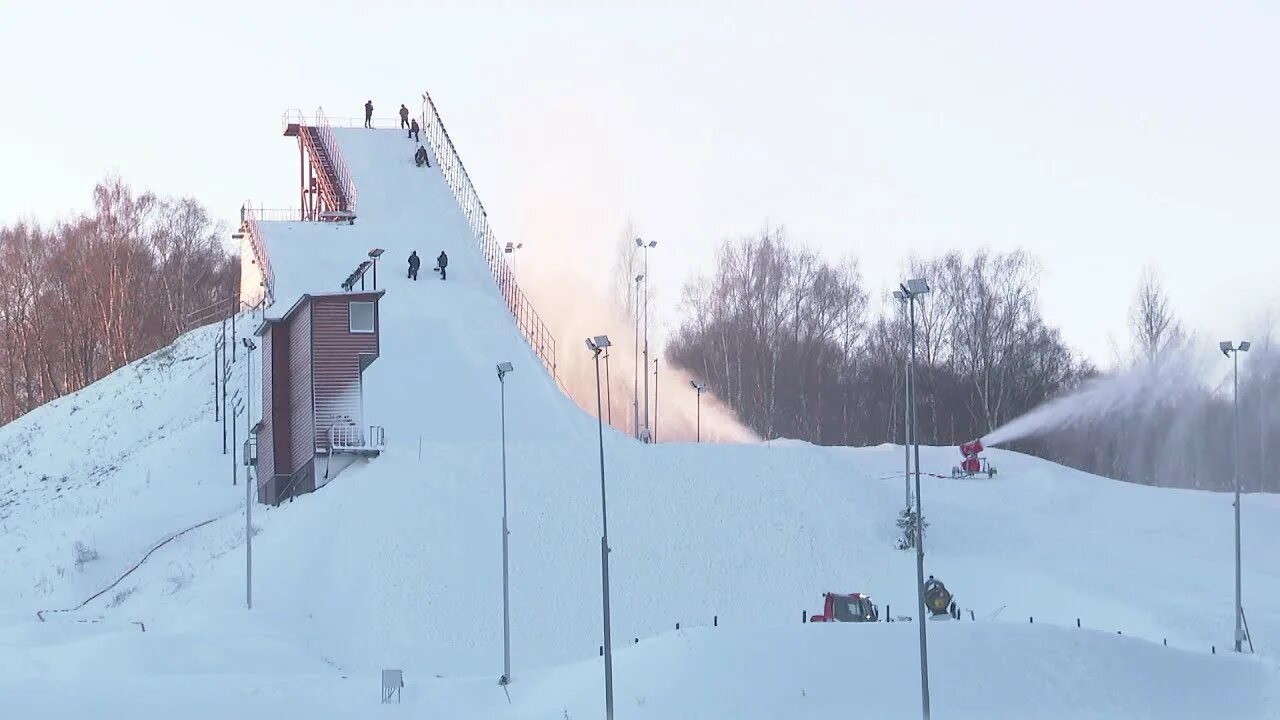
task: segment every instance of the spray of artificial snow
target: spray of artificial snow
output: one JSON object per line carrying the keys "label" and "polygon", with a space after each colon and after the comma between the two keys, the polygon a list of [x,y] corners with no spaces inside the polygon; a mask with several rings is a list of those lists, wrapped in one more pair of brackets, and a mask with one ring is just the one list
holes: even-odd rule
{"label": "spray of artificial snow", "polygon": [[1211,356],[1170,351],[1154,361],[1087,382],[1077,391],[1049,402],[1001,426],[982,438],[983,445],[994,446],[1070,427],[1119,412],[1142,414],[1158,412],[1175,390],[1202,381],[1208,372]]}

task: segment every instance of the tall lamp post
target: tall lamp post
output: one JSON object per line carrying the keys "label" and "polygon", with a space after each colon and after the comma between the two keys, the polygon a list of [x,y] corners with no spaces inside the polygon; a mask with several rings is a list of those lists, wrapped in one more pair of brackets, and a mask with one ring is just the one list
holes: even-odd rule
{"label": "tall lamp post", "polygon": [[653,425],[651,434],[652,442],[656,443],[658,439],[658,358],[654,358],[653,363],[654,369],[653,373],[654,381],[654,391],[653,395],[654,405]]}
{"label": "tall lamp post", "polygon": [[599,363],[601,352],[611,344],[607,336],[601,335],[586,340],[587,347],[594,354],[597,391],[597,408],[601,489],[602,532],[601,545],[602,569],[602,590],[606,716],[606,720],[614,720],[611,641],[608,558],[609,550],[607,535],[607,514],[603,436],[603,425],[601,401],[600,367]]}
{"label": "tall lamp post", "polygon": [[689,380],[690,386],[696,391],[697,401],[696,442],[700,443],[700,411],[701,397],[708,387],[703,383],[699,383],[693,380]]}
{"label": "tall lamp post", "polygon": [[[911,428],[913,407],[911,402],[912,384],[912,366],[911,359],[908,355],[904,360],[904,416],[903,420],[904,428],[904,447],[905,461],[904,472],[905,502],[904,506],[908,511],[911,507],[911,451],[912,435]],[[893,296],[904,306],[904,320],[907,316],[906,306],[909,301],[907,295],[901,290],[893,291]]]}
{"label": "tall lamp post", "polygon": [[[657,246],[657,240],[652,240],[647,243],[640,238],[635,238],[635,245],[644,250],[644,271],[642,276],[644,280],[644,295],[643,299],[644,317],[644,327],[643,352],[646,370],[649,363],[648,334],[648,286],[649,282],[648,259],[648,251]],[[645,377],[644,428],[650,432],[649,397],[648,374]]]}
{"label": "tall lamp post", "polygon": [[924,597],[924,563],[919,458],[918,428],[915,400],[916,387],[914,382],[916,357],[915,304],[920,297],[930,292],[930,287],[924,279],[912,278],[901,284],[899,291],[895,292],[895,297],[905,298],[909,307],[910,339],[911,346],[909,380],[909,411],[911,415],[911,434],[914,447],[914,473],[916,512],[915,517],[915,539],[917,562],[917,596],[918,602],[922,715],[925,720],[930,719],[930,707],[927,654],[926,609]]}
{"label": "tall lamp post", "polygon": [[1234,438],[1233,469],[1234,490],[1235,578],[1235,617],[1234,648],[1236,652],[1241,652],[1244,638],[1242,600],[1241,533],[1241,509],[1240,486],[1240,423],[1238,389],[1238,358],[1240,352],[1247,352],[1250,347],[1249,341],[1243,341],[1236,345],[1231,341],[1221,341],[1219,346],[1224,355],[1233,357],[1233,434]]}
{"label": "tall lamp post", "polygon": [[633,296],[637,302],[633,303],[633,311],[635,323],[635,342],[633,346],[633,434],[636,439],[640,439],[639,392],[639,377],[640,373],[639,358],[639,350],[640,346],[639,337],[640,317],[638,301],[641,283],[645,276],[642,272],[634,277],[635,291]]}
{"label": "tall lamp post", "polygon": [[509,602],[508,506],[507,497],[506,448],[505,433],[505,375],[513,372],[513,365],[508,361],[496,365],[498,378],[500,382],[501,424],[501,454],[503,510],[502,514],[503,600],[504,670],[498,684],[507,685],[511,680]]}
{"label": "tall lamp post", "polygon": [[[244,460],[246,467],[245,495],[246,493],[245,510],[246,570],[246,608],[252,610],[252,593],[251,572],[252,568],[251,521],[251,514],[253,502],[252,490],[256,483],[251,482],[249,467],[251,463],[248,451],[248,439],[249,433],[246,433],[246,448]],[[257,346],[251,339],[243,337],[242,341],[246,349],[247,380],[246,389],[246,416],[249,429],[253,427],[251,409],[251,386],[252,352]]]}
{"label": "tall lamp post", "polygon": [[605,385],[607,412],[607,422],[612,426],[612,411],[611,388],[609,364],[609,352],[607,347],[602,358],[605,360]]}

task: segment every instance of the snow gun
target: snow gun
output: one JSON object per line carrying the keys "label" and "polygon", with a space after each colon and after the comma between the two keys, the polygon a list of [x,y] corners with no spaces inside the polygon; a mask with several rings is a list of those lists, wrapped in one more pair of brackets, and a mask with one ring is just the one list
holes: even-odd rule
{"label": "snow gun", "polygon": [[984,458],[980,457],[980,453],[985,449],[981,439],[976,439],[960,445],[960,450],[964,458],[960,465],[952,468],[952,478],[971,477],[980,474],[985,474],[990,478],[996,474],[996,469]]}

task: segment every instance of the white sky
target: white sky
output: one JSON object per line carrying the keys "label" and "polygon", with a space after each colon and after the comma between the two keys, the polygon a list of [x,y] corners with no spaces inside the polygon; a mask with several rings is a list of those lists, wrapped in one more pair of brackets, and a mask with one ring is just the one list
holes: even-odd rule
{"label": "white sky", "polygon": [[1264,308],[1280,305],[1276,284],[1280,108],[1276,87],[1280,6],[1271,2],[851,3],[723,3],[649,2],[643,11],[605,2],[507,3],[330,3],[327,11],[303,14],[297,1],[7,2],[0,12],[0,62],[5,78],[0,183],[0,219],[50,216],[87,205],[92,184],[109,170],[164,193],[195,195],[230,222],[245,197],[269,207],[296,205],[296,147],[278,131],[284,109],[325,107],[330,116],[357,116],[368,98],[383,117],[431,91],[502,239],[528,243],[519,263],[608,271],[608,245],[629,217],[660,246],[650,258],[663,321],[672,322],[680,285],[694,270],[707,269],[718,241],[774,223],[833,257],[855,252],[875,290],[896,283],[906,254],[1024,246],[1042,261],[1044,312],[1072,343],[1103,364],[1126,342],[1125,314],[1142,265],[1160,269],[1180,315],[1215,340],[1254,330]]}

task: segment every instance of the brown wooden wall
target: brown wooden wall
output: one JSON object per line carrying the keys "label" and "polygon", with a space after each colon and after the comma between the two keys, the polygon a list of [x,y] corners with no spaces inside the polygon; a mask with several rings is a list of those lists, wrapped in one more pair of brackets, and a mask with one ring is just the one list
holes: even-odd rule
{"label": "brown wooden wall", "polygon": [[257,438],[258,446],[258,455],[256,468],[259,502],[269,502],[267,495],[274,476],[275,465],[274,460],[275,456],[273,438],[273,409],[272,334],[269,330],[260,338],[261,350],[261,406],[264,410],[262,414],[262,423],[259,429]]}
{"label": "brown wooden wall", "polygon": [[[379,348],[378,293],[350,293],[344,295],[314,297],[312,304],[313,319],[314,435],[317,448],[328,449],[330,427],[345,416],[363,429],[361,375],[364,368],[378,356]],[[350,302],[374,302],[374,333],[350,333]]]}
{"label": "brown wooden wall", "polygon": [[289,453],[290,465],[277,469],[279,474],[292,473],[313,457],[315,448],[315,438],[313,421],[312,335],[311,308],[304,306],[291,316],[288,323],[289,353],[288,363],[289,423],[290,430]]}

